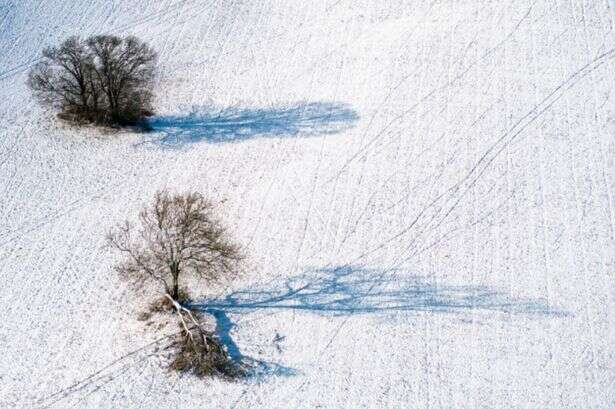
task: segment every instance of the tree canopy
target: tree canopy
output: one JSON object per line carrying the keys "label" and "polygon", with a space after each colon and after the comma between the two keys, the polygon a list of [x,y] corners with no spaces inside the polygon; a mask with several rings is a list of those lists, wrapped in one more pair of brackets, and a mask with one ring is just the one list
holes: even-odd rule
{"label": "tree canopy", "polygon": [[60,117],[71,121],[97,123],[112,125],[122,125],[136,123],[152,114],[153,87],[156,75],[157,54],[151,47],[134,36],[122,37],[107,35],[99,35],[83,39],[76,37],[69,38],[56,47],[48,47],[43,50],[41,61],[35,65],[29,73],[28,84],[40,101],[59,110]]}

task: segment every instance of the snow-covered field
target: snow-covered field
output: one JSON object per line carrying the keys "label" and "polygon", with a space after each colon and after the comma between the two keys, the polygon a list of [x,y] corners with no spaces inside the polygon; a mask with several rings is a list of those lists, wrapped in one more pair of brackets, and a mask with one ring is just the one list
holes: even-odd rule
{"label": "snow-covered field", "polygon": [[[0,407],[109,408],[450,408],[606,408],[615,406],[615,100],[615,4],[610,0],[470,0],[466,1],[284,0],[0,0],[0,347]],[[234,352],[263,362],[261,375],[237,383],[197,379],[167,371],[155,334],[136,319],[140,307],[135,293],[111,270],[118,257],[103,248],[105,230],[134,214],[161,188],[201,191],[219,203],[228,226],[250,255],[251,268],[241,279],[208,289],[198,301],[217,314],[220,332]],[[44,46],[56,44],[71,34],[87,35],[96,33],[136,34],[160,52],[158,111],[153,134],[117,133],[67,128],[33,101],[23,81]]]}

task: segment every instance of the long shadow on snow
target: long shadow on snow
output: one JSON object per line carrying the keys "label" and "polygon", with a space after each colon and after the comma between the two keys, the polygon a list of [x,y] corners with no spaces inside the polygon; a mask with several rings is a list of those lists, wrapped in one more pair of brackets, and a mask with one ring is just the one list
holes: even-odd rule
{"label": "long shadow on snow", "polygon": [[342,266],[334,268],[315,269],[298,276],[291,277],[282,283],[267,289],[248,289],[235,291],[221,298],[206,299],[191,305],[202,310],[216,309],[236,313],[242,313],[267,309],[281,309],[309,311],[314,313],[338,316],[348,315],[384,313],[402,311],[427,311],[443,313],[465,313],[475,311],[487,311],[517,314],[552,316],[567,316],[567,312],[551,309],[544,299],[513,298],[491,287],[479,285],[452,285],[440,283],[436,285],[427,282],[423,276],[399,274],[399,271],[384,272],[358,266]]}
{"label": "long shadow on snow", "polygon": [[317,102],[315,103],[304,103],[278,107],[247,109],[231,108],[217,109],[206,107],[195,107],[191,113],[184,116],[171,116],[155,117],[147,123],[147,131],[163,134],[156,142],[170,147],[203,141],[214,143],[241,141],[258,137],[291,137],[296,135],[309,136],[338,133],[353,126],[360,116],[347,104],[328,102]]}
{"label": "long shadow on snow", "polygon": [[384,314],[425,311],[437,313],[464,314],[476,311],[551,317],[569,316],[567,312],[550,308],[545,300],[528,298],[513,298],[493,288],[479,285],[453,285],[428,283],[425,278],[417,275],[405,275],[398,271],[388,272],[356,266],[339,266],[341,267],[311,270],[301,275],[289,278],[285,281],[266,289],[250,289],[238,290],[219,298],[204,299],[190,306],[211,314],[216,318],[216,332],[234,359],[240,362],[246,359],[242,354],[230,334],[235,325],[230,317],[268,309],[305,311],[317,314],[333,316],[345,316],[363,314]]}

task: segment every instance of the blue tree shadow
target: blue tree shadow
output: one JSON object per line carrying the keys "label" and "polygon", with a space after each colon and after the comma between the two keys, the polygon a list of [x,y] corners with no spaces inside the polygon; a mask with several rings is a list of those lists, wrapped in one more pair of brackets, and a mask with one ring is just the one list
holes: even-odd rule
{"label": "blue tree shadow", "polygon": [[246,375],[251,376],[273,375],[282,376],[295,376],[297,371],[292,368],[276,363],[253,358],[243,354],[240,349],[231,336],[231,330],[235,327],[235,323],[230,318],[228,314],[223,309],[211,308],[201,310],[212,315],[215,319],[216,323],[215,332],[218,339],[225,347],[230,358],[234,363],[239,365],[246,371]]}
{"label": "blue tree shadow", "polygon": [[160,133],[161,137],[155,142],[168,146],[176,146],[203,141],[214,143],[233,142],[259,137],[272,137],[313,136],[338,133],[354,126],[359,117],[357,113],[347,104],[328,102],[311,102],[278,107],[249,109],[243,108],[231,108],[217,109],[210,107],[195,107],[190,114],[182,116],[164,116],[152,118],[146,125],[146,129],[150,132]]}
{"label": "blue tree shadow", "polygon": [[237,313],[268,309],[284,309],[309,311],[313,313],[337,316],[344,315],[369,314],[405,311],[428,311],[442,313],[467,313],[473,311],[487,311],[514,314],[549,316],[565,316],[569,313],[549,307],[545,299],[513,298],[491,287],[479,285],[453,285],[441,283],[437,284],[428,283],[423,276],[401,274],[354,266],[340,266],[340,267],[311,270],[301,275],[292,277],[269,289],[252,289],[238,290],[219,298],[205,299],[192,305],[204,311],[216,309]]}
{"label": "blue tree shadow", "polygon": [[457,314],[467,314],[473,311],[532,316],[553,317],[570,316],[568,312],[551,308],[544,299],[522,298],[513,298],[491,287],[475,285],[430,284],[422,276],[403,274],[398,271],[388,272],[356,266],[341,266],[333,268],[315,269],[287,279],[268,288],[255,288],[238,290],[221,297],[203,299],[190,304],[191,308],[212,314],[216,320],[216,332],[221,341],[227,346],[229,353],[237,362],[246,360],[230,335],[235,325],[230,317],[265,310],[293,310],[331,316],[345,316],[363,314],[389,314],[403,312],[426,312]]}

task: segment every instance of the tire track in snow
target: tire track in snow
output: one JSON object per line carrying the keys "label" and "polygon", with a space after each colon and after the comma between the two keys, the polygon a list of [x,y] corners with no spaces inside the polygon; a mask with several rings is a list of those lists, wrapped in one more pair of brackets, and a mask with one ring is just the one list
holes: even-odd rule
{"label": "tire track in snow", "polygon": [[[589,74],[603,65],[605,61],[613,56],[615,49],[611,49],[595,58],[576,71],[544,98],[520,119],[485,152],[464,178],[438,196],[423,209],[410,225],[392,238],[382,243],[373,249],[360,255],[348,263],[350,265],[355,264],[362,259],[376,251],[382,249],[385,245],[409,232],[425,211],[434,206],[437,201],[448,193],[462,191],[459,196],[440,220],[440,224],[449,215],[468,191],[475,185],[478,180],[502,151],[530,125],[555,104],[566,92]],[[392,272],[393,276],[397,276],[396,269],[408,259],[399,259],[403,255],[398,255],[388,268],[384,269],[378,278],[365,292],[368,297],[377,286],[377,282],[382,281],[385,275]],[[336,328],[318,355],[323,356],[324,352],[330,347],[350,318],[348,315]],[[307,385],[309,379],[306,379],[293,393],[297,393]]]}
{"label": "tire track in snow", "polygon": [[[404,75],[387,93],[370,117],[370,119],[365,129],[361,134],[360,147],[364,144],[365,138],[372,127],[376,118],[381,111],[399,88],[412,76],[416,74],[423,65],[423,62],[408,74]],[[348,224],[345,235],[338,247],[338,255],[341,250],[345,242],[352,232],[356,231],[357,226],[362,216],[367,210],[371,203],[371,199],[379,192],[377,188],[372,194],[364,208],[352,227]],[[355,203],[357,199],[357,194],[352,196],[348,219],[353,218]],[[362,182],[366,164],[364,161],[359,172],[358,186]],[[422,18],[421,23],[425,22],[433,6],[433,2],[424,17]],[[337,185],[337,182],[342,173],[338,173],[335,177],[328,180],[324,183],[328,183],[333,179]],[[421,87],[424,77],[423,75],[417,86]],[[384,186],[395,174],[386,179]],[[426,47],[422,47],[423,55],[426,53]],[[410,38],[413,32],[412,30],[406,39]],[[427,74],[427,70],[423,70],[423,74]],[[418,121],[416,121],[415,126],[418,126]]]}
{"label": "tire track in snow", "polygon": [[478,59],[469,64],[466,69],[447,82],[443,85],[433,89],[422,97],[408,109],[397,115],[390,121],[372,138],[365,145],[360,148],[346,160],[340,169],[333,178],[327,180],[327,184],[333,179],[340,176],[348,167],[354,161],[363,156],[368,149],[381,138],[390,127],[398,121],[405,117],[409,113],[413,111],[421,104],[428,100],[439,92],[452,86],[465,76],[474,66],[490,56],[507,42],[517,31],[523,22],[527,20],[535,3],[534,2],[508,35],[495,46],[487,51]]}
{"label": "tire track in snow", "polygon": [[[124,370],[124,372],[128,369],[154,354],[160,349],[164,350],[169,345],[160,347],[160,343],[169,339],[177,335],[178,332],[157,339],[151,342],[129,352],[112,361],[105,366],[68,386],[39,399],[35,402],[41,407],[48,408],[92,386],[94,389],[88,393],[96,392],[103,384],[113,381],[116,376],[118,371]],[[146,354],[146,357],[140,357],[141,354]],[[153,354],[149,349],[154,349]]]}
{"label": "tire track in snow", "polygon": [[544,113],[550,109],[567,91],[592,72],[599,68],[609,59],[615,57],[615,47],[595,58],[576,71],[544,98],[521,118],[506,132],[488,148],[465,176],[434,199],[422,209],[412,222],[398,233],[356,258],[358,260],[383,248],[388,244],[400,238],[410,232],[426,211],[432,208],[444,198],[443,208],[453,199],[453,204],[449,206],[441,218],[439,224],[449,216],[463,198],[506,147],[517,138]]}

